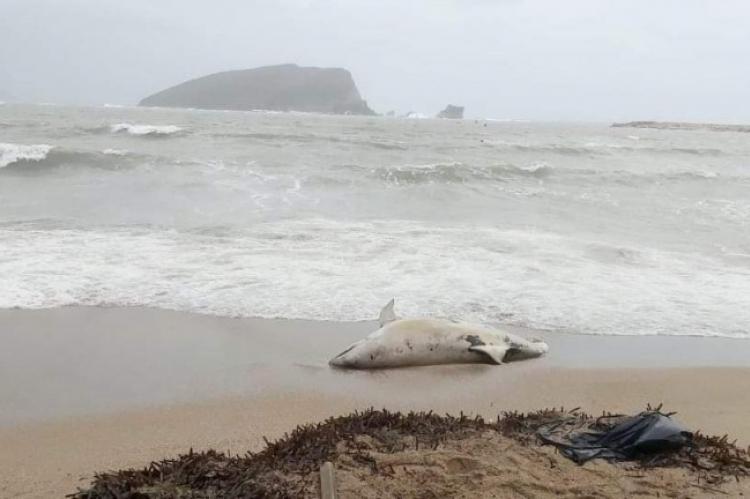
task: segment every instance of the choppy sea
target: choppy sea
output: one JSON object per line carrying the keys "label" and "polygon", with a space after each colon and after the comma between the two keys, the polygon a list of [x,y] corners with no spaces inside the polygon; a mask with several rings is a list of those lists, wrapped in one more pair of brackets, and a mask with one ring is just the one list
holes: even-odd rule
{"label": "choppy sea", "polygon": [[0,104],[0,307],[38,308],[71,305],[138,305],[230,316],[355,320],[373,319],[386,301],[395,296],[400,314],[444,317],[580,333],[611,335],[696,335],[750,338],[750,133],[612,128],[605,124],[538,123],[494,120],[440,120],[302,114]]}

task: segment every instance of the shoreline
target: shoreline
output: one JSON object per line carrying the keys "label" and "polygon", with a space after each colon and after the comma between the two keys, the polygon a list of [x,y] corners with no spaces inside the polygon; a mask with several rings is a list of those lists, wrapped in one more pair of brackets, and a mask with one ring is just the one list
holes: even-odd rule
{"label": "shoreline", "polygon": [[495,366],[481,364],[433,366],[372,371],[351,371],[332,369],[326,363],[339,351],[378,328],[376,321],[338,322],[280,319],[231,318],[140,307],[74,307],[33,310],[0,308],[0,401],[0,428],[24,422],[40,422],[81,415],[100,414],[144,407],[230,397],[250,397],[276,391],[308,389],[299,378],[317,381],[320,389],[335,393],[339,387],[376,390],[389,379],[398,377],[428,383],[437,378],[444,385],[463,379],[491,385],[497,375],[507,378],[543,370],[566,368],[606,370],[639,369],[750,368],[750,341],[731,338],[687,336],[603,336],[550,332],[503,326],[511,332],[527,337],[538,337],[550,344],[550,352],[541,358]]}
{"label": "shoreline", "polygon": [[225,318],[142,308],[71,307],[41,310],[0,310],[0,450],[0,496],[39,497],[69,493],[96,471],[142,465],[183,452],[210,448],[235,453],[261,449],[264,437],[275,439],[299,425],[367,407],[475,414],[491,418],[506,410],[528,411],[548,407],[581,408],[594,414],[604,411],[631,413],[661,403],[689,428],[736,438],[741,445],[750,444],[750,401],[739,395],[750,390],[750,342],[733,339],[689,337],[608,337],[519,331],[528,336],[543,336],[551,348],[548,357],[496,366],[482,364],[437,366],[377,371],[344,371],[329,369],[326,361],[351,342],[372,331],[374,322],[348,323]]}

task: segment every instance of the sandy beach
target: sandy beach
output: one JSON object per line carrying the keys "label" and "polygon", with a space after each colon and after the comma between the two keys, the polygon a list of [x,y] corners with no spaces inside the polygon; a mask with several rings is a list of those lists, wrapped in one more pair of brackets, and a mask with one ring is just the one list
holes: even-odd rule
{"label": "sandy beach", "polygon": [[350,372],[329,369],[326,360],[349,343],[372,330],[373,322],[346,323],[222,318],[152,309],[75,307],[34,311],[0,310],[0,329],[4,343],[0,358],[0,487],[1,497],[50,497],[72,492],[96,471],[146,465],[151,461],[193,449],[213,448],[234,453],[260,449],[264,438],[279,437],[296,425],[371,406],[402,410],[419,409],[493,416],[504,410],[531,410],[552,406],[580,407],[595,414],[603,410],[636,413],[648,403],[662,403],[690,428],[718,434],[727,433],[744,445],[750,443],[749,401],[742,395],[750,390],[750,344],[741,340],[704,338],[584,336],[515,330],[522,334],[545,337],[552,349],[547,358],[498,366],[484,365],[441,366],[369,372]]}
{"label": "sandy beach", "polygon": [[0,487],[0,498],[137,499],[411,499],[750,498],[750,69],[740,61],[750,59],[750,2],[583,2],[528,1],[420,2],[205,2],[0,0]]}

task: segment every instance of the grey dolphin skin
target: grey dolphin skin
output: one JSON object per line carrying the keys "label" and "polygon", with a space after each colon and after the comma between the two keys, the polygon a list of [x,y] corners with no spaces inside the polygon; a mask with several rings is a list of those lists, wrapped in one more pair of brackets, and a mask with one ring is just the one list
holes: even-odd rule
{"label": "grey dolphin skin", "polygon": [[397,319],[394,310],[394,300],[391,300],[380,312],[380,328],[365,338],[351,345],[328,362],[331,366],[342,368],[365,369],[460,363],[488,363],[501,364],[508,361],[538,357],[550,350],[546,343],[539,341],[530,341],[515,335],[496,329],[492,329],[478,325],[431,319]]}

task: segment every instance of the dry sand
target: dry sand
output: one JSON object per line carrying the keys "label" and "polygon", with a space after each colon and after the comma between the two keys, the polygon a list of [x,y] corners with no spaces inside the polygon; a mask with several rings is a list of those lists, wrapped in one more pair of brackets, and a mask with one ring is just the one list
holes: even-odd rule
{"label": "dry sand", "polygon": [[490,417],[503,410],[530,410],[552,406],[581,407],[591,412],[610,411],[636,412],[649,403],[663,402],[689,428],[730,435],[750,445],[750,341],[697,338],[614,338],[543,334],[552,347],[549,358],[500,366],[479,365],[443,366],[373,372],[331,371],[324,362],[333,354],[372,329],[371,323],[340,324],[299,321],[234,320],[144,309],[70,308],[39,311],[2,310],[0,319],[0,497],[54,497],[73,491],[96,471],[141,465],[193,448],[241,452],[260,449],[263,436],[275,438],[299,424],[369,406],[474,413]]}
{"label": "dry sand", "polygon": [[417,451],[412,443],[408,449],[393,453],[367,449],[367,455],[381,471],[375,474],[366,466],[345,454],[335,462],[337,489],[341,499],[380,499],[406,497],[471,499],[479,497],[511,499],[596,498],[600,499],[642,497],[687,498],[713,498],[718,495],[733,497],[750,494],[750,480],[735,481],[731,478],[719,484],[708,484],[684,468],[659,468],[645,469],[626,463],[615,466],[598,459],[579,466],[548,446],[525,446],[493,431],[467,438],[444,441],[437,449],[421,448]]}

